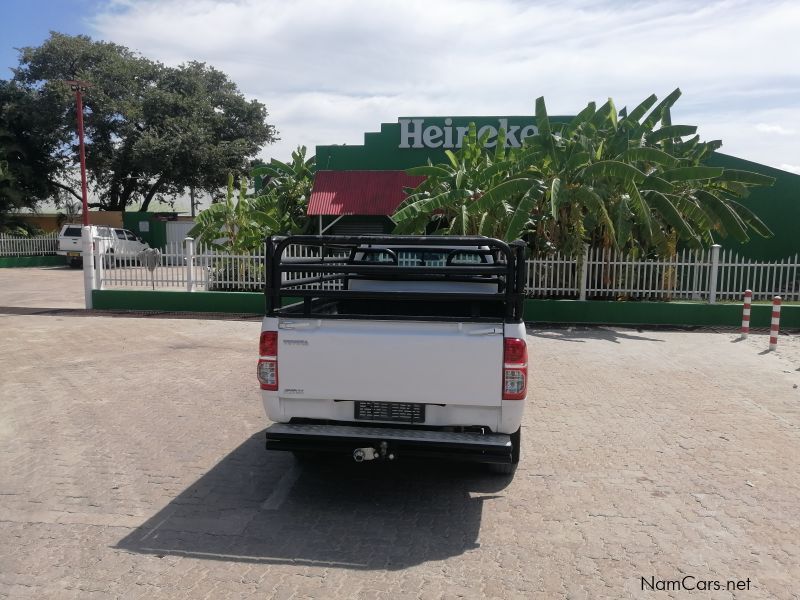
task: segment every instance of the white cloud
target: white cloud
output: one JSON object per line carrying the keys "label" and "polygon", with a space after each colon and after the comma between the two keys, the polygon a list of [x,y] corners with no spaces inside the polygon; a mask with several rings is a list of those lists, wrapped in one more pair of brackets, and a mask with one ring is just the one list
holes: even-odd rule
{"label": "white cloud", "polygon": [[191,59],[203,60],[227,72],[247,95],[265,102],[283,139],[263,153],[285,159],[297,144],[360,143],[364,132],[407,115],[501,115],[532,114],[534,98],[544,94],[551,114],[574,114],[589,101],[613,96],[618,106],[634,105],[653,92],[662,97],[679,85],[685,94],[674,110],[673,121],[699,125],[701,137],[724,139],[726,152],[771,165],[800,164],[800,149],[785,133],[800,129],[800,78],[795,67],[799,52],[800,4],[793,2],[751,2],[732,0],[631,3],[582,1],[542,2],[455,0],[336,0],[279,1],[275,0],[124,0],[92,20],[96,35],[125,45],[172,65]]}
{"label": "white cloud", "polygon": [[780,125],[776,124],[759,123],[755,127],[757,131],[765,133],[774,133],[780,135],[792,135],[796,134],[796,130],[792,129],[788,129]]}

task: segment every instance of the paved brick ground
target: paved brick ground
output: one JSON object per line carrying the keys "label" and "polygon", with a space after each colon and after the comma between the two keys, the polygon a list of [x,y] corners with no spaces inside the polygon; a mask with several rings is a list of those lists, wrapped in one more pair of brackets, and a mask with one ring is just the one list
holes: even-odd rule
{"label": "paved brick ground", "polygon": [[[734,334],[594,329],[530,330],[532,390],[524,425],[523,461],[513,479],[487,475],[480,467],[401,463],[380,467],[343,462],[315,466],[297,465],[290,456],[263,451],[263,419],[253,374],[258,322],[52,315],[20,315],[0,308],[0,596],[18,598],[307,598],[547,598],[690,597],[688,592],[642,592],[640,578],[750,579],[750,591],[694,594],[714,598],[800,598],[800,388],[800,367],[781,357],[761,354],[756,342],[736,343]],[[10,305],[0,285],[0,307]]]}
{"label": "paved brick ground", "polygon": [[85,308],[82,270],[70,268],[66,266],[34,268],[8,268],[0,269],[0,311],[5,307],[48,308]]}

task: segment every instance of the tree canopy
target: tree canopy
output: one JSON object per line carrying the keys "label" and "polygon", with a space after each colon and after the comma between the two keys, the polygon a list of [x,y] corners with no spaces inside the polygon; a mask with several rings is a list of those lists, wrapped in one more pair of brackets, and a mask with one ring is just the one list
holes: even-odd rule
{"label": "tree canopy", "polygon": [[64,81],[74,79],[88,82],[90,86],[84,95],[87,169],[91,188],[97,200],[89,205],[109,210],[122,210],[137,202],[144,211],[155,198],[170,201],[190,187],[214,195],[225,187],[229,173],[246,174],[250,160],[263,145],[276,139],[276,129],[267,122],[267,109],[259,101],[246,99],[226,74],[204,63],[190,62],[172,68],[146,58],[121,45],[53,32],[41,46],[24,48],[20,52],[20,62],[12,81],[3,84],[38,104],[39,118],[49,121],[53,137],[45,147],[55,163],[45,179],[47,185],[80,199],[75,177],[77,159],[76,112],[74,95]]}
{"label": "tree canopy", "polygon": [[38,201],[58,196],[61,189],[56,183],[62,170],[66,154],[60,133],[58,120],[54,115],[54,109],[60,101],[56,95],[43,90],[39,92],[21,87],[12,82],[0,80],[0,163],[4,164],[4,174],[0,180],[0,220],[9,210],[35,206]]}
{"label": "tree canopy", "polygon": [[505,149],[502,130],[495,149],[485,148],[486,139],[478,139],[473,124],[458,153],[447,151],[448,163],[412,169],[408,173],[427,176],[426,180],[409,194],[394,216],[400,232],[442,231],[447,233],[491,235],[509,240],[525,235],[536,252],[559,250],[575,255],[585,243],[645,253],[672,254],[678,246],[699,247],[711,245],[716,237],[730,236],[744,243],[751,233],[772,235],[766,225],[737,199],[747,196],[752,186],[771,185],[774,179],[760,174],[706,166],[705,161],[722,145],[720,141],[701,142],[694,126],[672,124],[671,108],[681,94],[678,88],[659,103],[653,94],[631,111],[617,110],[611,98],[599,108],[592,102],[567,124],[550,122],[543,97],[536,100],[537,133],[526,139],[520,149]]}

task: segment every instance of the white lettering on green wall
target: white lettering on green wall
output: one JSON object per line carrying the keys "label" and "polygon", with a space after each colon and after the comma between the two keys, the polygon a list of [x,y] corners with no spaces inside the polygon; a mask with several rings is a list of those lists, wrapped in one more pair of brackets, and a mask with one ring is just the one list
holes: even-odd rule
{"label": "white lettering on green wall", "polygon": [[[433,124],[426,126],[425,119],[420,118],[408,119],[399,119],[400,131],[400,139],[399,148],[411,148],[415,149],[430,148],[460,148],[468,130],[467,126],[453,126],[452,118],[444,118],[444,127]],[[488,134],[485,146],[490,148],[496,146],[498,131],[502,128],[506,135],[506,147],[520,147],[525,138],[535,135],[538,131],[537,125],[531,124],[523,126],[516,125],[508,126],[508,118],[499,118],[497,126],[485,124],[478,128],[478,138]]]}

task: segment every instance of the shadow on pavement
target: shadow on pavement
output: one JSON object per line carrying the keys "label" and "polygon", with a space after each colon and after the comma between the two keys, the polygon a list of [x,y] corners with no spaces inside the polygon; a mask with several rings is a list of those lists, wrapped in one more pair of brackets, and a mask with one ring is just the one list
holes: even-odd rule
{"label": "shadow on pavement", "polygon": [[472,497],[471,493],[496,493],[510,484],[511,476],[491,475],[483,465],[438,462],[354,463],[346,458],[313,463],[298,463],[290,453],[265,451],[263,431],[249,439],[178,496],[170,504],[119,542],[117,548],[138,553],[187,555],[198,558],[265,563],[319,565],[350,569],[399,569],[433,560],[442,560],[477,548],[483,503],[493,495]]}
{"label": "shadow on pavement", "polygon": [[[546,329],[527,327],[527,334],[531,336],[558,340],[568,342],[577,342],[582,343],[588,340],[597,340],[608,341],[614,343],[620,343],[620,340],[631,340],[657,342],[664,342],[663,339],[649,337],[642,335],[636,335],[631,332],[620,329],[611,329],[603,327],[571,327]],[[642,333],[642,330],[637,330],[638,333]]]}

